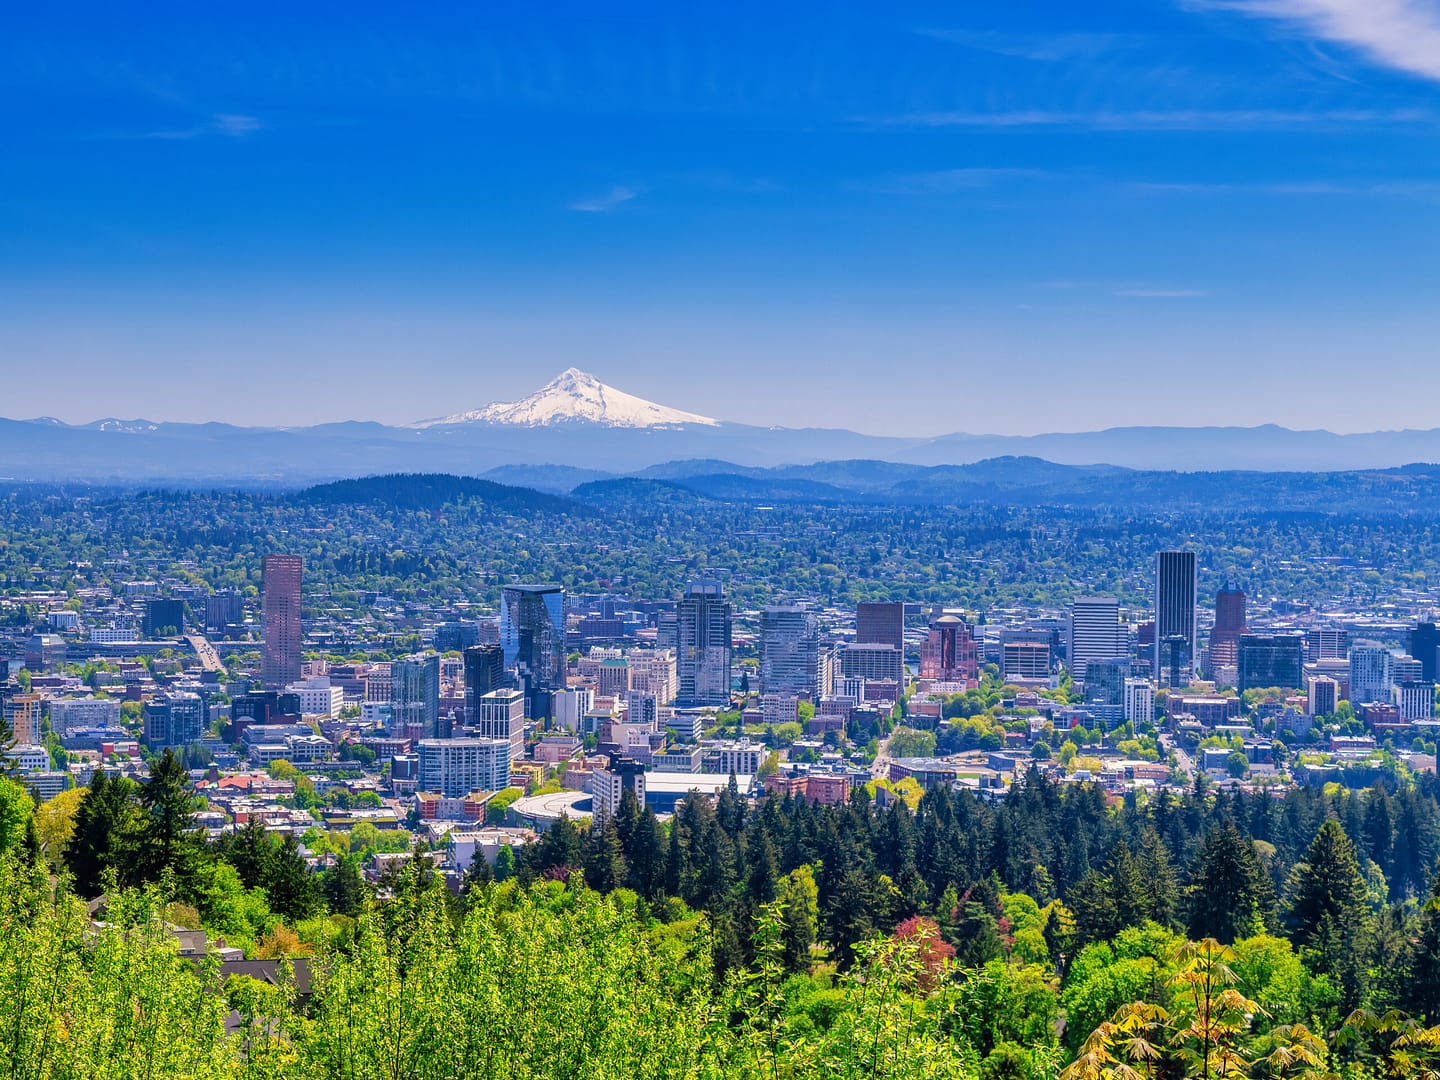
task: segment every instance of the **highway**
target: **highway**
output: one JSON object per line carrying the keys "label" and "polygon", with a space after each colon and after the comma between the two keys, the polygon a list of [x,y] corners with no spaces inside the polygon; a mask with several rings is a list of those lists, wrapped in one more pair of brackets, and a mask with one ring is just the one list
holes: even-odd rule
{"label": "highway", "polygon": [[186,635],[186,639],[197,654],[205,671],[216,672],[223,670],[223,666],[217,653],[213,647],[203,635],[195,634]]}

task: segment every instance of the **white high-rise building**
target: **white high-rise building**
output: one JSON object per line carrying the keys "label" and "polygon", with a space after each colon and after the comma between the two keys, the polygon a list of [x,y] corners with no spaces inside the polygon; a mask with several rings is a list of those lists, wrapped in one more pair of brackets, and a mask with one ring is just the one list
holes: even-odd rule
{"label": "white high-rise building", "polygon": [[1337,681],[1325,676],[1315,676],[1308,681],[1308,711],[1310,716],[1329,716],[1335,713],[1338,703],[1338,693],[1339,685]]}
{"label": "white high-rise building", "polygon": [[645,650],[636,649],[627,654],[630,667],[630,691],[653,695],[660,706],[669,706],[676,698],[677,662],[675,653],[668,649]]}
{"label": "white high-rise building", "polygon": [[594,693],[589,689],[579,689],[573,688],[558,692],[552,698],[555,725],[578,735],[583,732],[586,716],[594,706]]}
{"label": "white high-rise building", "polygon": [[1068,653],[1071,676],[1075,683],[1083,685],[1089,661],[1121,658],[1126,655],[1126,641],[1119,615],[1119,601],[1113,597],[1090,597],[1075,600],[1072,606],[1069,648]]}
{"label": "white high-rise building", "polygon": [[633,760],[612,756],[606,767],[594,769],[590,777],[590,790],[592,797],[592,817],[597,824],[618,813],[624,795],[627,790],[633,793],[640,804],[644,806],[646,794],[645,770],[643,765]]}
{"label": "white high-rise building", "polygon": [[843,678],[857,678],[875,681],[893,681],[903,688],[905,680],[904,658],[902,652],[891,645],[885,644],[857,642],[844,646],[839,653],[840,672]]}
{"label": "white high-rise building", "polygon": [[1391,699],[1388,680],[1390,651],[1378,645],[1370,644],[1358,644],[1351,647],[1349,656],[1350,670],[1349,700],[1356,705],[1375,702],[1387,702]]}
{"label": "white high-rise building", "polygon": [[482,739],[506,739],[511,744],[511,760],[518,760],[524,755],[525,741],[525,696],[521,691],[514,689],[499,689],[483,696],[478,700],[477,731]]}
{"label": "white high-rise building", "polygon": [[61,698],[50,701],[50,720],[52,729],[64,735],[83,727],[118,727],[120,723],[120,701],[116,699],[94,698]]}
{"label": "white high-rise building", "polygon": [[449,734],[448,730],[441,731],[439,708],[439,656],[433,653],[417,653],[392,661],[390,667],[392,725],[416,725],[426,739],[441,737]]}
{"label": "white high-rise building", "polygon": [[1434,713],[1435,683],[1420,681],[1406,681],[1395,685],[1393,689],[1393,702],[1397,707],[1402,721],[1411,722],[1433,719]]}
{"label": "white high-rise building", "polygon": [[1393,688],[1402,684],[1424,681],[1424,668],[1421,661],[1411,656],[1388,653],[1387,658],[1386,680],[1389,687]]}
{"label": "white high-rise building", "polygon": [[422,739],[416,745],[419,762],[418,790],[439,793],[447,797],[460,798],[475,790],[499,791],[509,786],[510,756],[510,741],[506,739]]}
{"label": "white high-rise building", "polygon": [[1148,679],[1127,679],[1125,683],[1124,706],[1124,715],[1126,722],[1139,726],[1153,720],[1155,705],[1155,685]]}
{"label": "white high-rise building", "polygon": [[296,694],[299,699],[299,706],[301,714],[310,716],[337,717],[344,704],[344,692],[340,686],[332,685],[329,677],[321,675],[291,684],[286,688],[287,692]]}

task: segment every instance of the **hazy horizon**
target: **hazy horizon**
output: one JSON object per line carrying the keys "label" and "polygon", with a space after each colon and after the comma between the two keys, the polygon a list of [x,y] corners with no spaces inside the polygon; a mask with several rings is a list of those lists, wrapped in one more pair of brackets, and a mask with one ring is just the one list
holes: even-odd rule
{"label": "hazy horizon", "polygon": [[[920,439],[965,435],[981,438],[1026,438],[1094,434],[1134,428],[1162,428],[1188,430],[1220,428],[1256,429],[1270,427],[1297,433],[1315,432],[1340,436],[1440,430],[1440,421],[1425,426],[1364,429],[1348,431],[1325,427],[1298,428],[1269,421],[1262,421],[1255,424],[1238,425],[1221,422],[1186,424],[1110,424],[1103,427],[1058,429],[1016,432],[956,428],[939,431],[886,432],[844,428],[823,424],[806,424],[810,429],[845,430],[875,438]],[[116,416],[112,415],[73,419],[46,414],[5,416],[0,419],[27,421],[57,420],[69,426],[82,427],[109,420],[125,423],[133,422],[163,424],[219,423],[261,429],[293,430],[333,423],[376,423],[395,428],[419,428],[437,423],[443,416],[417,418],[410,421],[389,422],[368,416],[343,416],[317,420],[304,424],[247,423],[211,417],[165,417],[157,415]],[[707,418],[725,424],[751,424],[747,420],[720,416]],[[628,390],[608,382],[603,377],[595,376],[614,389]],[[800,425],[774,425],[782,427],[796,427]],[[480,406],[499,402],[483,402]],[[654,402],[665,406],[669,402]]]}
{"label": "hazy horizon", "polygon": [[1129,426],[1278,426],[1341,433],[1434,428],[1440,332],[1440,11],[1432,0],[1398,0],[1380,12],[1361,0],[1123,0],[1096,10],[1025,0],[986,12],[912,3],[858,10],[764,6],[403,12],[378,5],[246,8],[244,19],[162,2],[140,16],[102,6],[16,12],[0,53],[10,92],[10,151],[0,175],[0,355],[7,357],[4,415],[86,423],[105,416],[285,427],[357,418],[398,425],[525,396],[570,365],[662,405],[755,426],[822,427],[898,436],[1082,432]]}

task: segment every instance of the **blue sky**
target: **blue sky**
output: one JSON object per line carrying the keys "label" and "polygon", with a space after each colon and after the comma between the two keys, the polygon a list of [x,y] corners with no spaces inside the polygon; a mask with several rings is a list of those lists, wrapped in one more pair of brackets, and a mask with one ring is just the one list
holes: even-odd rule
{"label": "blue sky", "polygon": [[287,424],[360,416],[400,423],[523,394],[573,364],[631,392],[719,418],[893,433],[1073,431],[1128,423],[1279,423],[1344,431],[1440,424],[1440,0],[1110,0],[1083,4],[1013,0],[1003,4],[606,4],[371,4],[36,5],[7,15],[0,56],[6,149],[0,156],[0,414],[86,420],[106,415]]}

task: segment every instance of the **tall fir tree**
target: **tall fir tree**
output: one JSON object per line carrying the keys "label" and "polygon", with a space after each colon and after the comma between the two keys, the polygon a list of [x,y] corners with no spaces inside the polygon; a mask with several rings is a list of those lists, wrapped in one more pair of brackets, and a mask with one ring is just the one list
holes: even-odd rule
{"label": "tall fir tree", "polygon": [[1338,820],[1328,818],[1316,833],[1303,861],[1293,872],[1287,920],[1295,943],[1302,947],[1311,944],[1327,918],[1342,926],[1360,926],[1369,916],[1366,887],[1354,846]]}
{"label": "tall fir tree", "polygon": [[75,891],[82,897],[93,898],[102,892],[107,871],[114,872],[118,879],[128,864],[137,826],[134,785],[125,778],[111,779],[103,769],[97,768],[77,808],[74,829],[63,853],[63,861],[72,878]]}
{"label": "tall fir tree", "polygon": [[151,775],[139,790],[140,826],[133,864],[137,880],[144,882],[158,882],[167,872],[172,875],[177,893],[191,898],[197,893],[202,844],[195,826],[195,801],[191,793],[189,778],[178,759],[169,748],[151,765]]}
{"label": "tall fir tree", "polygon": [[1267,909],[1272,890],[1251,842],[1241,835],[1233,820],[1208,831],[1196,857],[1188,892],[1189,936],[1196,940],[1211,938],[1225,944],[1259,933],[1265,928]]}
{"label": "tall fir tree", "polygon": [[1432,876],[1429,895],[1418,916],[1411,956],[1406,1009],[1423,1017],[1428,1025],[1440,1022],[1440,865]]}
{"label": "tall fir tree", "polygon": [[1146,896],[1146,914],[1149,919],[1167,928],[1176,929],[1179,912],[1179,887],[1169,854],[1157,831],[1148,826],[1142,834],[1136,861]]}
{"label": "tall fir tree", "polygon": [[585,874],[587,882],[594,890],[607,893],[624,886],[627,879],[627,870],[619,833],[614,816],[610,815],[593,830],[585,863]]}
{"label": "tall fir tree", "polygon": [[[351,917],[358,915],[363,905],[365,892],[363,880],[353,856],[343,856],[323,875],[322,884],[323,893],[331,913]],[[477,855],[476,862],[487,866],[483,857]]]}

